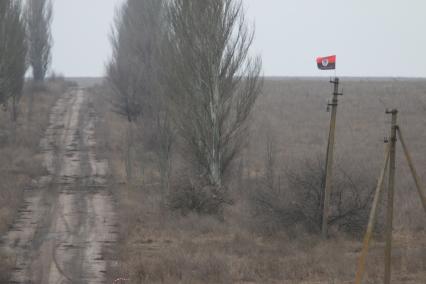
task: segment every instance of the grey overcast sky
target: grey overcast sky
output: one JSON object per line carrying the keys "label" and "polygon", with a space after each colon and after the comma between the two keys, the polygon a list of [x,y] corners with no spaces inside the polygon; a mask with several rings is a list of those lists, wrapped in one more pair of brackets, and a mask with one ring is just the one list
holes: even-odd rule
{"label": "grey overcast sky", "polygon": [[[252,51],[261,55],[263,59],[264,74],[268,76],[330,76],[330,71],[317,71],[315,60],[316,56],[337,55],[337,74],[341,76],[426,77],[426,1],[421,0],[243,0],[249,20],[255,24],[256,36]],[[124,0],[54,0],[54,9],[53,34],[54,38],[53,61],[53,69],[68,76],[103,76],[105,63],[110,55],[108,36],[114,16],[114,10]]]}

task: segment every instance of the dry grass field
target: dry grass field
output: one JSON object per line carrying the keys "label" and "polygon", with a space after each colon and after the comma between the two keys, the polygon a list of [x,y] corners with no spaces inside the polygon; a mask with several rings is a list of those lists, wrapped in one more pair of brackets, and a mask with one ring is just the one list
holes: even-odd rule
{"label": "dry grass field", "polygon": [[[129,283],[353,283],[361,242],[360,235],[347,234],[333,227],[329,241],[322,241],[318,235],[296,225],[291,227],[258,214],[253,210],[252,195],[264,190],[266,172],[265,159],[266,145],[273,145],[274,172],[281,182],[279,188],[269,193],[280,207],[293,201],[287,173],[302,170],[307,162],[324,158],[330,113],[326,112],[327,100],[331,99],[331,86],[326,78],[267,78],[251,119],[251,131],[241,157],[235,162],[233,174],[229,177],[233,205],[226,207],[221,218],[191,214],[183,216],[175,212],[164,212],[160,207],[159,177],[155,169],[155,159],[138,143],[134,154],[138,162],[134,164],[137,175],[132,183],[126,182],[124,160],[127,121],[111,111],[106,88],[98,86],[91,89],[100,118],[97,126],[98,152],[110,161],[110,188],[117,198],[117,211],[119,215],[119,242],[108,272],[111,282],[118,277],[130,279]],[[340,98],[336,135],[336,167],[356,176],[357,185],[363,188],[365,180],[374,185],[384,153],[384,137],[389,133],[390,119],[385,113],[385,108],[399,108],[399,122],[421,178],[426,183],[426,80],[414,79],[371,79],[341,78],[344,96]],[[397,171],[393,268],[394,283],[424,283],[426,279],[426,226],[424,214],[400,146],[397,146]],[[378,230],[368,256],[366,283],[380,283],[383,275],[383,240]],[[175,153],[171,188],[180,175],[179,154]],[[137,139],[143,140],[144,128],[137,128]]]}
{"label": "dry grass field", "polygon": [[[43,167],[39,144],[49,121],[49,112],[58,97],[64,92],[67,87],[67,83],[60,79],[48,82],[45,88],[33,88],[29,82],[26,86],[20,103],[18,120],[15,124],[10,121],[10,112],[6,111],[0,111],[0,176],[1,180],[0,187],[0,235],[2,236],[8,229],[14,220],[22,204],[23,190],[30,190],[34,182],[46,173],[46,169]],[[14,265],[13,260],[2,256],[0,259],[0,283],[3,279],[7,279],[7,271]],[[30,94],[34,95],[32,107],[30,110]]]}

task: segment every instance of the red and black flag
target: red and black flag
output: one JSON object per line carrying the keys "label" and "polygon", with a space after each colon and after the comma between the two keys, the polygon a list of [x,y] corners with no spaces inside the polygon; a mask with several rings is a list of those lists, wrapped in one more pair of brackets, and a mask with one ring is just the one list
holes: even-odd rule
{"label": "red and black flag", "polygon": [[317,60],[317,65],[319,69],[324,70],[332,70],[336,69],[336,55],[331,55],[333,56],[322,57],[318,57]]}

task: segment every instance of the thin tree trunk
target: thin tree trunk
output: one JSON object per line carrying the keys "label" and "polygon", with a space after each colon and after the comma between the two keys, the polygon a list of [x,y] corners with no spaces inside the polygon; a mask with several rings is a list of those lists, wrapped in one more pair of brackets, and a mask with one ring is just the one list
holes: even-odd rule
{"label": "thin tree trunk", "polygon": [[128,122],[127,126],[126,139],[125,160],[125,167],[127,179],[128,183],[132,183],[133,177],[133,160],[132,156],[133,152],[133,135],[132,122]]}
{"label": "thin tree trunk", "polygon": [[34,93],[33,92],[29,92],[29,99],[27,115],[27,124],[29,125],[31,121],[32,118],[33,108]]}
{"label": "thin tree trunk", "polygon": [[212,139],[211,152],[212,150],[211,157],[210,166],[211,184],[220,187],[222,184],[221,172],[220,137],[220,129],[218,121],[219,103],[219,93],[217,80],[216,80],[213,87],[214,88],[210,104],[210,113],[212,124]]}
{"label": "thin tree trunk", "polygon": [[17,107],[16,98],[14,95],[12,98],[11,121],[11,128],[12,126],[11,133],[11,139],[12,143],[16,143],[17,122],[18,115],[17,112],[18,112]]}

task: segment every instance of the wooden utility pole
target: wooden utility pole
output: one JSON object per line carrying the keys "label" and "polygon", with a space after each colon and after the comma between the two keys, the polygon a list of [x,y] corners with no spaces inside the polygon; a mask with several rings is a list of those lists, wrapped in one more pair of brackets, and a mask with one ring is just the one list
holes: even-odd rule
{"label": "wooden utility pole", "polygon": [[331,111],[331,115],[329,135],[327,148],[326,167],[326,176],[324,194],[323,208],[322,225],[322,235],[323,239],[326,239],[328,235],[328,222],[330,202],[332,186],[333,159],[334,150],[335,132],[337,112],[338,100],[338,96],[343,94],[339,92],[339,78],[335,77],[334,81],[329,81],[334,85],[333,98],[332,103],[328,105],[332,107]]}
{"label": "wooden utility pole", "polygon": [[388,165],[390,153],[389,152],[389,146],[387,145],[386,147],[384,163],[377,184],[372,207],[370,213],[368,224],[363,243],[363,247],[361,253],[358,263],[358,268],[357,270],[355,284],[361,284],[362,279],[365,269],[365,265],[369,246],[373,231],[377,215],[378,206],[381,194],[384,187],[384,180],[386,172]]}
{"label": "wooden utility pole", "polygon": [[387,160],[389,160],[389,177],[388,188],[386,221],[385,252],[385,267],[384,284],[390,284],[391,280],[391,269],[392,263],[391,259],[392,253],[392,240],[394,196],[395,175],[396,165],[396,151],[397,133],[400,140],[404,153],[417,188],[425,213],[426,213],[426,193],[415,168],[400,128],[397,124],[397,117],[398,111],[395,109],[389,110],[385,112],[392,115],[390,143],[386,149],[385,162],[381,172],[375,194],[368,224],[364,239],[363,247],[360,256],[355,280],[355,284],[361,284],[362,278],[365,270],[365,266],[369,244],[374,226],[374,222],[376,217],[379,198],[383,185],[383,181],[387,165]]}
{"label": "wooden utility pole", "polygon": [[386,230],[385,260],[385,267],[384,284],[390,284],[391,278],[391,268],[392,260],[391,262],[392,250],[392,242],[393,220],[394,194],[395,177],[396,161],[396,151],[397,129],[397,117],[398,111],[395,109],[391,110],[387,110],[386,113],[392,115],[391,125],[390,146],[389,170],[388,193],[387,197]]}
{"label": "wooden utility pole", "polygon": [[398,125],[397,130],[398,134],[404,153],[415,183],[417,189],[420,197],[423,208],[426,214],[426,195],[424,191],[424,188],[421,182],[416,170],[412,161],[412,159],[407,147],[400,128]]}

